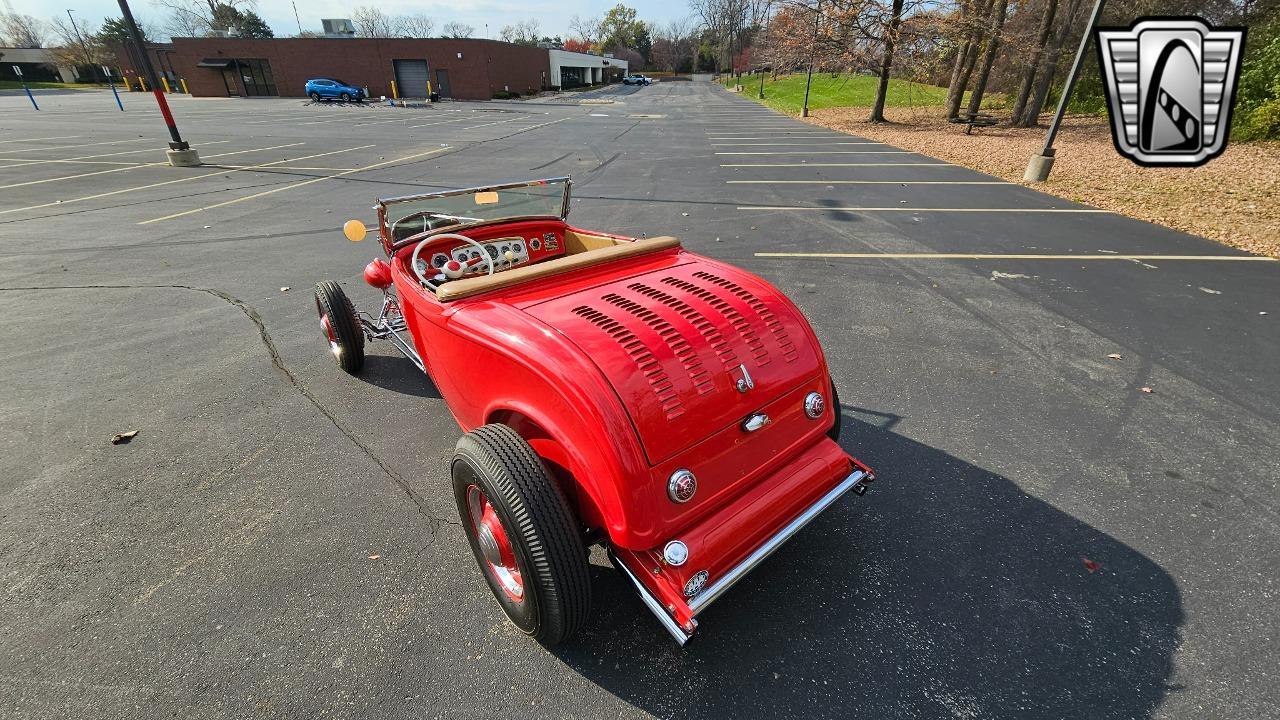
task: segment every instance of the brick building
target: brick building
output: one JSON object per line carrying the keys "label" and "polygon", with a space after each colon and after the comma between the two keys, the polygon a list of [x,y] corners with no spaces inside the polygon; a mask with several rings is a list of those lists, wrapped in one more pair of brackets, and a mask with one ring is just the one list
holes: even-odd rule
{"label": "brick building", "polygon": [[[548,50],[484,39],[444,39],[304,38],[270,39],[212,38],[174,38],[167,59],[176,74],[185,80],[192,96],[303,96],[305,81],[318,77],[334,77],[353,85],[367,87],[371,97],[391,96],[393,79],[401,97],[425,97],[428,81],[432,90],[444,96],[462,99],[491,99],[495,92],[507,91],[525,94],[552,86]],[[119,53],[122,64],[127,64],[127,53]]]}

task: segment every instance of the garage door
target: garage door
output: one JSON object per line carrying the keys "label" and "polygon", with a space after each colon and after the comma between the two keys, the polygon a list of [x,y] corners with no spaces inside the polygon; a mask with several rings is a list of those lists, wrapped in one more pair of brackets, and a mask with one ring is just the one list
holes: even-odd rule
{"label": "garage door", "polygon": [[426,60],[393,60],[394,69],[400,97],[423,98],[427,96],[428,71]]}

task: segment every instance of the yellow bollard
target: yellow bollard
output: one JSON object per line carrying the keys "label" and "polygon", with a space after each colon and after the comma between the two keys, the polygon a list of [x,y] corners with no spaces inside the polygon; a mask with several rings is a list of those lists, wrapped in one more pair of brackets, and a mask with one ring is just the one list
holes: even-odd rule
{"label": "yellow bollard", "polygon": [[392,98],[394,99],[398,99],[398,95],[396,82],[393,79],[390,83]]}
{"label": "yellow bollard", "polygon": [[427,85],[427,100],[429,103],[432,93],[432,85],[430,80],[428,80]]}
{"label": "yellow bollard", "polygon": [[140,75],[138,79],[139,79],[139,84],[143,92],[147,92],[147,89],[144,77]]}
{"label": "yellow bollard", "polygon": [[179,82],[180,82],[183,94],[187,94],[190,95],[190,93],[185,82],[185,79],[181,78],[180,77]]}
{"label": "yellow bollard", "polygon": [[165,94],[171,94],[172,92],[171,88],[165,76],[161,76],[161,80],[164,87]]}

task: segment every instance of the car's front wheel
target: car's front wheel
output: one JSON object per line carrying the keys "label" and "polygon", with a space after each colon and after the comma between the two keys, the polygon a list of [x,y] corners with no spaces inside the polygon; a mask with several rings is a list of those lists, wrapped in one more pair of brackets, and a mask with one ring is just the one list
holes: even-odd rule
{"label": "car's front wheel", "polygon": [[317,284],[315,291],[315,299],[322,331],[332,353],[339,366],[348,373],[355,374],[361,370],[365,360],[363,331],[354,307],[338,283],[331,281],[324,281]]}
{"label": "car's front wheel", "polygon": [[351,102],[351,94],[344,92],[339,96],[343,102]]}
{"label": "car's front wheel", "polygon": [[312,91],[309,96],[313,102],[320,102],[321,98],[318,92]]}
{"label": "car's front wheel", "polygon": [[554,645],[571,636],[583,623],[590,609],[590,585],[584,545],[578,522],[565,496],[533,449],[510,427],[491,423],[464,435],[457,444],[451,470],[457,509],[474,555],[492,593],[512,623],[544,645]]}

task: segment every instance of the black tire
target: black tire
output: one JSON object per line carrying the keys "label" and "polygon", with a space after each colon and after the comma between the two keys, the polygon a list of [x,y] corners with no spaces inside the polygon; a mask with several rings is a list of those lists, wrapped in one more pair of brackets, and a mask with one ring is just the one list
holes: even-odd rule
{"label": "black tire", "polygon": [[[455,497],[462,523],[475,558],[496,600],[513,624],[545,646],[552,646],[574,635],[589,614],[591,597],[589,573],[581,529],[566,497],[533,449],[510,427],[491,423],[466,434],[458,441],[451,469]],[[488,561],[481,545],[479,524],[473,518],[473,487],[477,488],[499,520],[519,571],[520,597],[514,600]]]}
{"label": "black tire", "polygon": [[348,374],[357,374],[362,368],[365,360],[364,343],[365,338],[353,305],[340,286],[334,281],[325,281],[317,284],[315,291],[316,308],[321,320],[322,331],[339,366]]}
{"label": "black tire", "polygon": [[351,102],[351,95],[345,92],[340,94],[340,99],[344,102]]}
{"label": "black tire", "polygon": [[314,102],[320,102],[321,98],[318,92],[313,91],[310,95],[311,100]]}
{"label": "black tire", "polygon": [[839,443],[842,427],[842,412],[837,389],[833,379],[831,387],[831,406],[834,416],[834,426],[828,430],[828,436],[838,444]]}

